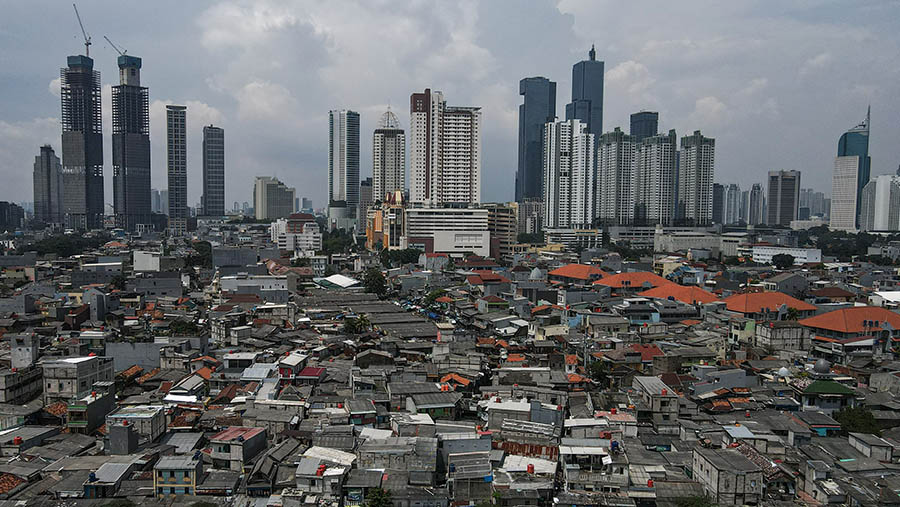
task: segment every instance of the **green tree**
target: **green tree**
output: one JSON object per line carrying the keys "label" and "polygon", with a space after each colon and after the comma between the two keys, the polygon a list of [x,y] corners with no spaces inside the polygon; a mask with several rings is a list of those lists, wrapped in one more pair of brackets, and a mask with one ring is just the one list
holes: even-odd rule
{"label": "green tree", "polygon": [[112,287],[119,290],[125,290],[127,278],[126,276],[120,274],[113,277],[109,282]]}
{"label": "green tree", "polygon": [[428,293],[424,299],[423,303],[426,307],[434,303],[436,299],[446,294],[446,290],[442,289],[437,289]]}
{"label": "green tree", "polygon": [[196,334],[199,330],[198,326],[193,321],[175,320],[169,324],[169,330],[173,336],[188,336]]}
{"label": "green tree", "polygon": [[384,489],[378,488],[369,491],[364,502],[364,507],[393,507],[392,497],[390,492]]}
{"label": "green tree", "polygon": [[365,315],[361,315],[355,318],[349,318],[344,321],[343,331],[348,334],[361,334],[367,332],[372,324]]}
{"label": "green tree", "polygon": [[517,237],[517,242],[524,244],[544,244],[544,239],[543,234],[539,233],[519,233]]}
{"label": "green tree", "polygon": [[311,264],[309,258],[301,257],[300,258],[292,259],[291,262],[291,266],[294,267],[307,267]]}
{"label": "green tree", "polygon": [[381,271],[375,268],[370,268],[364,273],[363,282],[366,292],[376,294],[380,297],[384,296],[387,291],[387,286],[385,278]]}
{"label": "green tree", "polygon": [[186,266],[191,267],[195,267],[212,268],[212,246],[210,242],[206,241],[197,241],[191,245],[195,253],[188,256],[185,262]]}
{"label": "green tree", "polygon": [[678,498],[675,503],[677,507],[716,507],[717,504],[711,500],[707,497],[702,495],[697,495],[697,496]]}
{"label": "green tree", "polygon": [[785,319],[791,321],[795,321],[799,320],[800,313],[799,312],[796,308],[790,307],[789,307],[786,314]]}
{"label": "green tree", "polygon": [[865,433],[869,434],[880,435],[880,429],[875,418],[869,409],[862,407],[847,407],[834,414],[833,418],[841,424],[841,430],[843,434],[854,433]]}
{"label": "green tree", "polygon": [[791,255],[787,254],[777,254],[772,257],[772,264],[777,268],[781,270],[786,270],[793,266],[795,258]]}

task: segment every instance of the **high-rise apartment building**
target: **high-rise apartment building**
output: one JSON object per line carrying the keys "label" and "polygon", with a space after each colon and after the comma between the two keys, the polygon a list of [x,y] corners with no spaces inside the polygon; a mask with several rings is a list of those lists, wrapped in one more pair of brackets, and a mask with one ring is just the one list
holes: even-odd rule
{"label": "high-rise apartment building", "polygon": [[666,134],[660,134],[644,138],[640,143],[638,148],[636,168],[635,209],[635,219],[637,223],[670,225],[673,220],[674,201],[676,194],[675,178],[677,158],[677,139],[675,130],[671,130]]}
{"label": "high-rise apartment building", "polygon": [[712,188],[714,176],[715,156],[715,139],[703,136],[698,129],[691,135],[682,137],[681,144],[678,178],[678,218],[684,222],[700,226],[710,224],[712,220]]}
{"label": "high-rise apartment building", "polygon": [[256,220],[272,220],[287,217],[293,212],[294,201],[296,193],[295,189],[287,186],[275,177],[257,176],[254,183],[253,206]]}
{"label": "high-rise apartment building", "polygon": [[602,135],[604,79],[604,61],[596,61],[596,52],[593,45],[586,60],[580,61],[573,66],[572,79],[572,101],[566,107],[566,120],[577,119],[586,124],[587,132],[593,135],[596,144]]}
{"label": "high-rise apartment building", "polygon": [[630,115],[630,135],[634,137],[639,144],[643,139],[658,135],[658,112],[648,111],[641,111]]}
{"label": "high-rise apartment building", "polygon": [[516,177],[515,199],[518,203],[528,199],[537,199],[541,198],[543,134],[544,125],[556,119],[556,83],[544,77],[529,77],[519,81],[519,94],[525,98],[519,107],[518,144],[518,167]]}
{"label": "high-rise apartment building", "polygon": [[729,184],[725,189],[723,209],[723,223],[728,225],[733,224],[737,224],[740,220],[741,190],[737,184]]}
{"label": "high-rise apartment building", "polygon": [[518,207],[517,203],[512,202],[510,203],[491,203],[485,204],[479,207],[488,209],[488,228],[490,240],[490,256],[495,259],[499,260],[512,253],[512,246],[517,243],[518,227],[517,223]]}
{"label": "high-rise apartment building", "polygon": [[870,172],[871,160],[868,153],[869,144],[870,110],[865,120],[855,127],[844,133],[839,140],[838,149],[833,176],[830,219],[830,225],[832,229],[849,231],[857,229],[861,203],[860,195],[863,187],[867,184],[870,178]]}
{"label": "high-rise apartment building", "polygon": [[411,94],[410,157],[410,202],[415,203],[426,203],[430,205],[461,203],[470,204],[479,203],[481,198],[481,112],[479,107],[467,107],[447,106],[441,92],[427,89],[422,93]]}
{"label": "high-rise apartment building", "polygon": [[605,223],[613,225],[626,225],[631,224],[634,218],[635,200],[635,188],[634,181],[636,165],[636,143],[634,137],[624,133],[618,126],[614,131],[603,134],[599,142],[598,152],[596,192],[598,204],[598,217]]}
{"label": "high-rise apartment building", "polygon": [[768,201],[766,225],[790,226],[791,221],[798,220],[800,199],[800,171],[768,171]]}
{"label": "high-rise apartment building", "polygon": [[186,106],[174,105],[166,105],[167,123],[167,159],[169,232],[173,235],[182,235],[186,233],[189,214],[187,202],[187,177]]}
{"label": "high-rise apartment building", "polygon": [[203,144],[202,148],[203,158],[203,175],[202,214],[206,216],[215,216],[220,217],[225,215],[225,160],[224,129],[212,125],[203,127]]}
{"label": "high-rise apartment building", "polygon": [[34,220],[39,223],[48,225],[57,224],[62,224],[64,217],[62,211],[63,197],[61,164],[53,149],[49,144],[40,147],[40,155],[35,157],[33,175]]}
{"label": "high-rise apartment building", "polygon": [[764,210],[765,206],[764,202],[765,198],[761,184],[753,184],[749,194],[749,203],[747,224],[754,226],[764,223]]}
{"label": "high-rise apartment building", "polygon": [[[359,113],[348,110],[331,110],[329,114],[328,192],[330,218],[354,218],[359,204],[359,138],[360,120]],[[341,213],[331,211],[344,208]],[[343,216],[337,217],[338,213]]]}
{"label": "high-rise apartment building", "polygon": [[102,227],[104,208],[103,150],[100,72],[93,70],[93,60],[87,56],[80,55],[67,57],[67,67],[60,70],[62,144],[63,220],[66,227],[76,229],[90,229]]}
{"label": "high-rise apartment building", "polygon": [[749,190],[745,190],[741,192],[741,200],[740,219],[743,223],[748,224],[749,222]]}
{"label": "high-rise apartment building", "polygon": [[713,188],[713,204],[712,221],[716,224],[724,224],[725,197],[725,187],[721,184],[714,183]]}
{"label": "high-rise apartment building", "polygon": [[364,217],[366,217],[368,209],[374,204],[373,185],[373,178],[369,177],[360,182],[359,195],[359,202],[357,214],[357,217],[360,217],[360,224],[364,223]]}
{"label": "high-rise apartment building", "polygon": [[865,186],[861,195],[860,230],[865,231],[900,231],[900,176],[890,175],[880,175],[870,180]]}
{"label": "high-rise apartment building", "polygon": [[587,125],[576,119],[564,121],[557,121],[546,124],[544,129],[543,168],[543,228],[573,228],[590,226],[596,216],[596,191],[597,179],[593,135],[587,131]]}
{"label": "high-rise apartment building", "polygon": [[112,87],[112,134],[113,200],[116,226],[132,232],[140,226],[150,228],[151,200],[150,186],[151,176],[149,127],[149,89],[141,84],[140,78],[142,62],[141,58],[126,54],[119,56],[117,60],[120,81],[119,85]]}
{"label": "high-rise apartment building", "polygon": [[[388,109],[382,116],[378,126],[373,135],[373,161],[372,196],[374,200],[379,201],[398,190],[403,191],[406,187],[406,136],[395,114]],[[360,220],[364,220],[366,216],[359,216]]]}

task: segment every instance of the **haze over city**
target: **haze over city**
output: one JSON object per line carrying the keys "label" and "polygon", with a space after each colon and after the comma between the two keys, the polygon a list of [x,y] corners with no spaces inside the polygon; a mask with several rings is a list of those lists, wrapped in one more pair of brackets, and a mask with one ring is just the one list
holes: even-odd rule
{"label": "haze over city", "polygon": [[[91,55],[102,78],[106,203],[112,203],[110,86],[117,84],[116,52],[102,36],[143,59],[142,85],[149,87],[152,187],[166,188],[165,104],[188,105],[188,202],[192,207],[201,197],[201,126],[213,123],[227,130],[226,204],[251,200],[254,175],[273,174],[321,207],[326,205],[328,110],[349,108],[360,113],[361,178],[372,175],[371,132],[388,105],[408,130],[410,94],[428,88],[442,91],[448,103],[482,107],[482,201],[511,201],[517,162],[518,80],[541,75],[557,82],[557,116],[562,117],[570,95],[572,64],[585,58],[592,43],[606,68],[603,132],[628,125],[628,114],[644,109],[659,111],[659,132],[674,128],[680,136],[699,129],[717,140],[715,181],[748,187],[776,168],[803,171],[803,185],[829,194],[837,137],[864,118],[867,106],[872,105],[871,138],[872,175],[893,173],[900,162],[895,140],[900,139],[900,37],[896,29],[900,8],[896,2],[853,4],[822,2],[721,4],[714,2],[669,3],[649,9],[615,2],[556,2],[360,3],[264,2],[158,2],[130,5],[92,1],[79,6],[86,29],[93,39]],[[5,25],[1,32],[0,175],[7,182],[0,197],[12,201],[31,200],[31,178],[27,175],[39,146],[48,142],[59,150],[59,70],[68,55],[84,53],[81,32],[69,4],[54,2],[7,2],[3,6]]]}

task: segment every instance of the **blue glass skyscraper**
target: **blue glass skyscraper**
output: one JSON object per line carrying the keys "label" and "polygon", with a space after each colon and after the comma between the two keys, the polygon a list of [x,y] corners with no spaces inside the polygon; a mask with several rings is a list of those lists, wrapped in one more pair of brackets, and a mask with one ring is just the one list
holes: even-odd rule
{"label": "blue glass skyscraper", "polygon": [[566,120],[578,119],[587,124],[588,133],[594,134],[597,143],[602,135],[604,75],[604,62],[596,60],[596,52],[593,46],[589,52],[589,59],[577,63],[573,66],[572,87],[572,101],[566,107]]}
{"label": "blue glass skyscraper", "polygon": [[651,111],[641,111],[630,115],[630,135],[634,137],[638,143],[645,138],[654,136],[658,134],[658,119],[659,113]]}
{"label": "blue glass skyscraper", "polygon": [[839,139],[837,156],[840,157],[854,156],[859,157],[857,169],[856,217],[859,216],[862,189],[870,181],[871,158],[870,160],[869,152],[870,106],[865,120],[853,128],[844,133]]}
{"label": "blue glass skyscraper", "polygon": [[520,80],[520,93],[525,99],[519,107],[518,160],[516,179],[515,200],[522,203],[525,199],[540,199],[542,194],[542,169],[543,128],[546,123],[554,121],[556,116],[556,83],[543,77],[531,77]]}

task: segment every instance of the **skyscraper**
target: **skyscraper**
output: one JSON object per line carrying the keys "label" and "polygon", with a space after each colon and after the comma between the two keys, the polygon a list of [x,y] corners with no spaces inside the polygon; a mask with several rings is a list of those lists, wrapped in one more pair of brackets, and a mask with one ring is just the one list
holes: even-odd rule
{"label": "skyscraper", "polygon": [[675,193],[675,170],[677,159],[676,151],[677,139],[675,130],[671,130],[666,134],[660,134],[645,138],[640,144],[638,149],[636,166],[635,211],[635,219],[640,223],[644,223],[668,225],[672,224]]}
{"label": "skyscraper", "polygon": [[798,219],[799,213],[800,189],[800,171],[768,171],[768,200],[766,225],[790,226],[790,222]]}
{"label": "skyscraper", "polygon": [[203,127],[203,144],[202,148],[203,158],[203,188],[202,199],[203,209],[201,213],[206,216],[225,216],[225,163],[224,130],[220,127],[209,125]]}
{"label": "skyscraper", "polygon": [[691,135],[682,137],[681,144],[678,181],[678,204],[679,220],[699,226],[711,224],[712,217],[712,188],[714,176],[715,156],[715,139],[703,136],[698,129]]}
{"label": "skyscraper", "polygon": [[871,161],[868,153],[869,143],[870,109],[865,119],[860,124],[844,133],[839,140],[832,185],[831,228],[837,230],[857,230],[861,201],[860,196],[862,189],[869,181]]}
{"label": "skyscraper", "polygon": [[116,225],[129,231],[134,231],[138,225],[150,226],[151,200],[150,186],[151,180],[149,126],[149,95],[147,87],[141,86],[140,78],[142,59],[131,55],[120,55],[117,60],[120,80],[119,85],[112,87],[112,129],[113,200]]}
{"label": "skyscraper", "polygon": [[166,105],[167,123],[167,159],[169,232],[173,235],[183,235],[187,230],[187,220],[189,216],[187,200],[186,125],[186,106],[174,105]]}
{"label": "skyscraper", "polygon": [[588,132],[594,135],[596,143],[602,135],[603,111],[604,72],[604,62],[596,60],[596,52],[593,46],[589,52],[589,59],[577,63],[573,66],[572,79],[572,101],[566,107],[566,120],[578,119],[587,125]]}
{"label": "skyscraper", "polygon": [[729,184],[725,189],[724,207],[723,214],[723,224],[729,225],[738,223],[740,221],[741,189],[737,184]]}
{"label": "skyscraper", "polygon": [[598,175],[596,184],[598,200],[598,215],[601,221],[614,225],[630,225],[634,218],[635,198],[633,180],[635,175],[636,157],[636,146],[635,139],[617,127],[614,131],[603,134],[599,143],[598,152]]}
{"label": "skyscraper", "polygon": [[520,203],[526,199],[536,199],[541,197],[542,171],[543,128],[546,123],[555,121],[556,115],[556,83],[543,77],[531,77],[520,80],[519,93],[525,99],[519,107],[518,158],[518,167],[516,177],[515,200]]}
{"label": "skyscraper", "polygon": [[564,121],[557,121],[546,124],[543,130],[544,139],[543,156],[543,204],[542,215],[544,228],[569,228],[590,226],[595,216],[596,190],[597,179],[593,135],[587,131],[587,125],[576,119]]}
{"label": "skyscraper", "polygon": [[900,231],[900,176],[890,175],[880,175],[870,180],[865,186],[861,195],[860,230],[865,231]]}
{"label": "skyscraper", "polygon": [[66,227],[76,229],[89,229],[102,227],[104,211],[103,152],[100,73],[93,70],[93,60],[87,56],[80,55],[67,57],[67,67],[60,70],[61,84],[62,167],[63,191],[63,220]]}
{"label": "skyscraper", "polygon": [[764,220],[764,196],[762,186],[758,183],[752,185],[749,196],[748,225],[756,226],[762,224]]}
{"label": "skyscraper", "polygon": [[369,177],[360,182],[359,195],[359,202],[357,214],[361,224],[364,223],[366,218],[368,209],[374,204],[373,187],[373,178]]}
{"label": "skyscraper", "polygon": [[410,202],[415,203],[426,203],[432,205],[456,203],[475,204],[481,201],[481,112],[479,107],[447,106],[440,91],[426,90],[422,93],[411,94],[410,159]]}
{"label": "skyscraper", "polygon": [[630,135],[634,137],[639,144],[645,138],[657,135],[658,131],[658,112],[646,111],[641,111],[630,115]]}
{"label": "skyscraper", "polygon": [[161,194],[159,190],[155,189],[151,189],[151,213],[162,213],[163,206],[162,208]]}
{"label": "skyscraper", "polygon": [[[360,120],[359,113],[348,110],[331,110],[329,115],[328,195],[329,201],[329,218],[355,218],[359,201],[359,136]],[[339,212],[339,208],[345,208]]]}
{"label": "skyscraper", "polygon": [[[385,198],[388,193],[393,194],[394,190],[404,191],[406,187],[406,136],[395,114],[388,109],[382,116],[378,126],[373,135],[373,162],[372,199],[379,201]],[[359,217],[361,221],[366,217]]]}
{"label": "skyscraper", "polygon": [[256,220],[268,220],[287,217],[292,213],[296,191],[293,187],[288,187],[283,183],[274,177],[262,176],[256,176],[254,185],[253,204],[255,216]]}
{"label": "skyscraper", "polygon": [[61,210],[63,199],[61,164],[53,149],[49,144],[40,147],[40,155],[35,157],[33,174],[34,212],[34,221],[43,224],[62,224],[64,219]]}
{"label": "skyscraper", "polygon": [[721,184],[714,183],[713,188],[713,204],[712,221],[716,224],[724,224],[725,197],[725,187]]}

